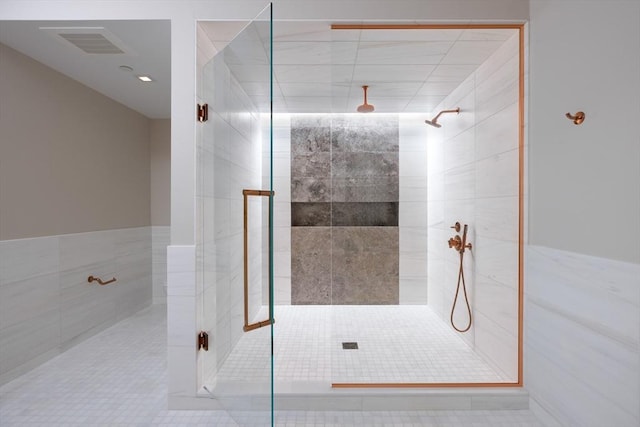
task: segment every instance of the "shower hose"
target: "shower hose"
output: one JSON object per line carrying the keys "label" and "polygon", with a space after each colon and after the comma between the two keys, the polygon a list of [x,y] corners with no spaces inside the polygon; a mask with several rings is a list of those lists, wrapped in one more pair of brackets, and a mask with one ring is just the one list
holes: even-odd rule
{"label": "shower hose", "polygon": [[[460,251],[460,264],[459,269],[457,286],[455,295],[451,311],[450,321],[453,328],[457,331],[463,333],[469,330],[472,324],[472,317],[471,310],[467,293],[464,275],[463,266],[463,261],[464,255],[463,251]],[[457,302],[461,284],[468,313],[468,323],[465,329],[460,329],[455,325],[454,320],[454,315],[455,309]]]}

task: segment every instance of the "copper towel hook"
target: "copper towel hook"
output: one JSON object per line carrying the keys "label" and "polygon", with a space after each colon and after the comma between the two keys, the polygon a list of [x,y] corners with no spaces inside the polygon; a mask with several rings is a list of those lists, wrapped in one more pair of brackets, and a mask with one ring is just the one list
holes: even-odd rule
{"label": "copper towel hook", "polygon": [[95,281],[96,281],[100,284],[98,285],[106,285],[112,283],[116,281],[116,278],[114,277],[111,279],[107,281],[104,281],[98,277],[90,276],[88,278],[88,282],[91,283]]}
{"label": "copper towel hook", "polygon": [[575,125],[579,125],[583,123],[585,119],[585,113],[581,111],[578,111],[574,116],[570,113],[566,113],[566,117],[571,120],[572,120]]}

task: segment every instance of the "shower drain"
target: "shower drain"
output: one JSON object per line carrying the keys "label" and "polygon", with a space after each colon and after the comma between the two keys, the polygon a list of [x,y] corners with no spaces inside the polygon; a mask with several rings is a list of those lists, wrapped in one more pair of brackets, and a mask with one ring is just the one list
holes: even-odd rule
{"label": "shower drain", "polygon": [[346,350],[357,350],[358,348],[358,343],[356,342],[343,342],[342,344],[342,348]]}

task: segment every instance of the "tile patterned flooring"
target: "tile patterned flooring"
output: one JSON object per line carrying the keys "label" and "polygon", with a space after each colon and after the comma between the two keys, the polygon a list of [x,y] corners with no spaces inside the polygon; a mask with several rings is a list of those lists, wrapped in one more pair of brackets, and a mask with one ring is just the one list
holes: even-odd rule
{"label": "tile patterned flooring", "polygon": [[[426,306],[276,306],[274,316],[276,320],[274,334],[276,353],[274,374],[276,383],[310,383],[428,383],[451,382],[502,382],[507,380],[487,364],[454,332]],[[257,378],[268,381],[270,364],[268,356],[270,340],[269,327],[246,333],[222,366],[218,379],[223,384],[242,382]],[[358,342],[358,350],[343,350],[342,342]],[[268,315],[265,310],[256,317],[260,320]]]}
{"label": "tile patterned flooring", "polygon": [[[0,426],[157,426],[240,426],[269,425],[270,421],[260,412],[189,411],[166,410],[166,386],[167,378],[166,341],[166,306],[157,305],[146,309],[102,332],[0,388]],[[542,425],[529,410],[504,410],[500,411],[389,411],[362,412],[314,411],[277,411],[275,421],[277,426],[468,426],[505,427],[510,426],[537,427]]]}

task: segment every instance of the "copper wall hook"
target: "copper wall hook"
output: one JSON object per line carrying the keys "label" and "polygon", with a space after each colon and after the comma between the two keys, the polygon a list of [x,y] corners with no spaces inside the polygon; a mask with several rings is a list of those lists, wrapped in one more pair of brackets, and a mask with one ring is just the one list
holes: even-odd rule
{"label": "copper wall hook", "polygon": [[566,117],[571,120],[572,120],[575,125],[579,125],[583,123],[585,119],[585,113],[581,111],[578,111],[574,116],[570,113],[566,113]]}

